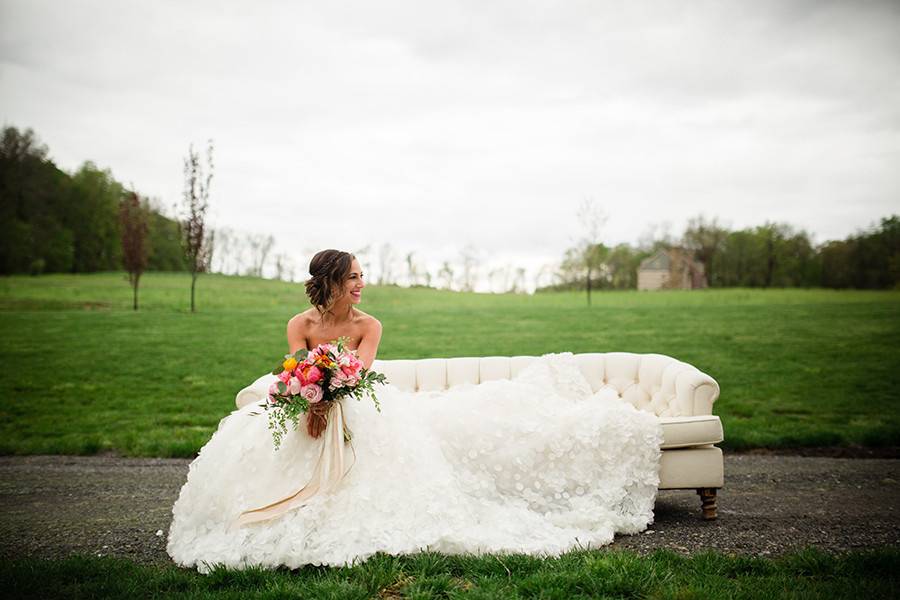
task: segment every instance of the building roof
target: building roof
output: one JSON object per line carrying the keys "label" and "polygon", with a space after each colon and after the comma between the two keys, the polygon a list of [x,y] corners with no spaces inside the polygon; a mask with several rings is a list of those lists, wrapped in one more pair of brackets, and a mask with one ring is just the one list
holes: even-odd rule
{"label": "building roof", "polygon": [[640,270],[659,270],[668,271],[670,270],[671,260],[668,251],[664,249],[661,249],[649,257],[640,262]]}

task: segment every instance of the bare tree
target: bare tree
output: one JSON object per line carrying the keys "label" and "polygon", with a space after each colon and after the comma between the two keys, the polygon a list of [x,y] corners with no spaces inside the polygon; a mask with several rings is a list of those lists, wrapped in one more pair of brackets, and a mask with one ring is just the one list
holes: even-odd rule
{"label": "bare tree", "polygon": [[454,279],[454,271],[449,261],[444,261],[437,274],[437,278],[441,280],[443,289],[451,290]]}
{"label": "bare tree", "polygon": [[195,288],[198,275],[209,271],[213,249],[213,234],[206,229],[206,216],[208,208],[209,189],[213,175],[213,142],[209,139],[207,149],[207,167],[202,166],[199,153],[194,151],[193,144],[189,148],[189,155],[184,161],[185,188],[183,193],[186,214],[182,223],[183,233],[183,245],[191,277],[191,312],[195,312]]}
{"label": "bare tree", "polygon": [[649,223],[639,237],[638,242],[638,249],[643,252],[652,253],[662,248],[667,249],[675,245],[675,240],[671,232],[672,226],[671,221],[664,221],[657,223]]}
{"label": "bare tree", "polygon": [[415,252],[410,252],[406,254],[407,279],[410,286],[416,286],[419,282],[419,270],[415,260]]}
{"label": "bare tree", "polygon": [[394,258],[392,247],[390,243],[385,243],[380,246],[378,253],[379,270],[378,285],[387,285],[392,283],[393,274],[392,269]]}
{"label": "bare tree", "polygon": [[468,243],[461,251],[461,262],[462,270],[460,283],[462,291],[474,291],[478,278],[478,274],[477,269],[479,261],[478,250]]}
{"label": "bare tree", "polygon": [[498,291],[502,292],[506,290],[507,271],[506,267],[498,267],[490,270],[487,275],[491,293]]}
{"label": "bare tree", "polygon": [[535,290],[553,284],[555,277],[556,268],[550,264],[543,264],[536,274],[534,280]]}
{"label": "bare tree", "polygon": [[275,262],[275,275],[277,279],[285,281],[293,281],[296,267],[294,260],[289,255],[282,253],[280,253],[274,256]]}
{"label": "bare tree", "polygon": [[249,268],[249,258],[250,250],[248,237],[246,234],[236,233],[233,241],[234,247],[233,258],[233,274],[238,275],[244,275]]}
{"label": "bare tree", "polygon": [[211,271],[221,273],[229,273],[229,268],[234,260],[233,254],[237,250],[238,240],[237,241],[238,234],[233,230],[229,228],[217,228],[215,232],[216,248],[215,259],[211,265]]}
{"label": "bare tree", "polygon": [[133,310],[138,311],[138,294],[139,280],[147,265],[149,250],[149,212],[146,206],[142,204],[137,193],[131,191],[120,201],[119,214],[123,265],[128,273],[129,282],[133,289]]}
{"label": "bare tree", "polygon": [[262,277],[266,260],[273,246],[275,241],[273,236],[264,234],[248,234],[246,238],[249,249],[250,266],[247,272],[249,276]]}
{"label": "bare tree", "polygon": [[587,305],[591,306],[592,277],[599,269],[602,259],[602,252],[603,246],[601,242],[602,230],[608,218],[604,211],[591,199],[584,199],[579,208],[577,214],[578,219],[582,226],[584,234],[578,245],[580,260],[585,268],[586,279]]}
{"label": "bare tree", "polygon": [[[513,277],[511,286],[509,287],[509,291],[513,293],[521,293],[525,291],[525,281],[526,269],[521,267],[515,268],[515,274]],[[512,270],[512,267],[509,268]]]}

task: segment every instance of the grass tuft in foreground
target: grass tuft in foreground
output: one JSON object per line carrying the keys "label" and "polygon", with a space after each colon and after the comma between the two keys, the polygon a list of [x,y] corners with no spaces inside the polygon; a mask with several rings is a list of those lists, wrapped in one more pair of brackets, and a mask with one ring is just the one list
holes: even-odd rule
{"label": "grass tuft in foreground", "polygon": [[449,556],[432,553],[399,557],[377,555],[362,564],[344,568],[306,567],[295,571],[252,568],[241,570],[217,568],[205,576],[188,569],[139,565],[123,559],[76,556],[60,560],[19,559],[0,564],[0,582],[9,598],[316,598],[510,598],[640,598],[713,600],[719,598],[895,598],[900,590],[900,550],[884,549],[833,555],[810,549],[772,559],[728,556],[710,552],[687,557],[663,550],[644,558],[627,551],[575,551],[556,558],[543,559],[521,555]]}

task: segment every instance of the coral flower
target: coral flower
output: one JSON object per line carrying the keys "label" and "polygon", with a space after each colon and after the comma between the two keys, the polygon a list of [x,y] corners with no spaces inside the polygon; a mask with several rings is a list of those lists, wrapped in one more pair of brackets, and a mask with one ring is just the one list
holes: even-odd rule
{"label": "coral flower", "polygon": [[329,369],[335,364],[329,357],[325,356],[319,356],[316,361],[316,365]]}
{"label": "coral flower", "polygon": [[304,363],[298,367],[296,374],[303,385],[306,385],[316,383],[321,379],[323,375],[320,369],[313,365]]}

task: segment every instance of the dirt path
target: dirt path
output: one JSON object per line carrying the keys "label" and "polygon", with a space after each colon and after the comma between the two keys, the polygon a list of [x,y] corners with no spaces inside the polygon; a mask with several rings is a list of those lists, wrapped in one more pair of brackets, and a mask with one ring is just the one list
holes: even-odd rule
{"label": "dirt path", "polygon": [[[617,537],[613,546],[644,552],[663,547],[686,553],[711,548],[731,553],[772,555],[808,545],[835,551],[886,545],[900,546],[900,459],[859,459],[739,454],[726,455],[726,484],[719,494],[719,520],[711,522],[700,521],[698,496],[692,491],[661,492],[656,505],[656,523],[644,534]],[[186,477],[188,459],[130,459],[114,457],[37,456],[21,457],[0,457],[0,557],[30,556],[61,557],[73,552],[123,556],[142,562],[168,563],[165,541],[173,503]]]}

